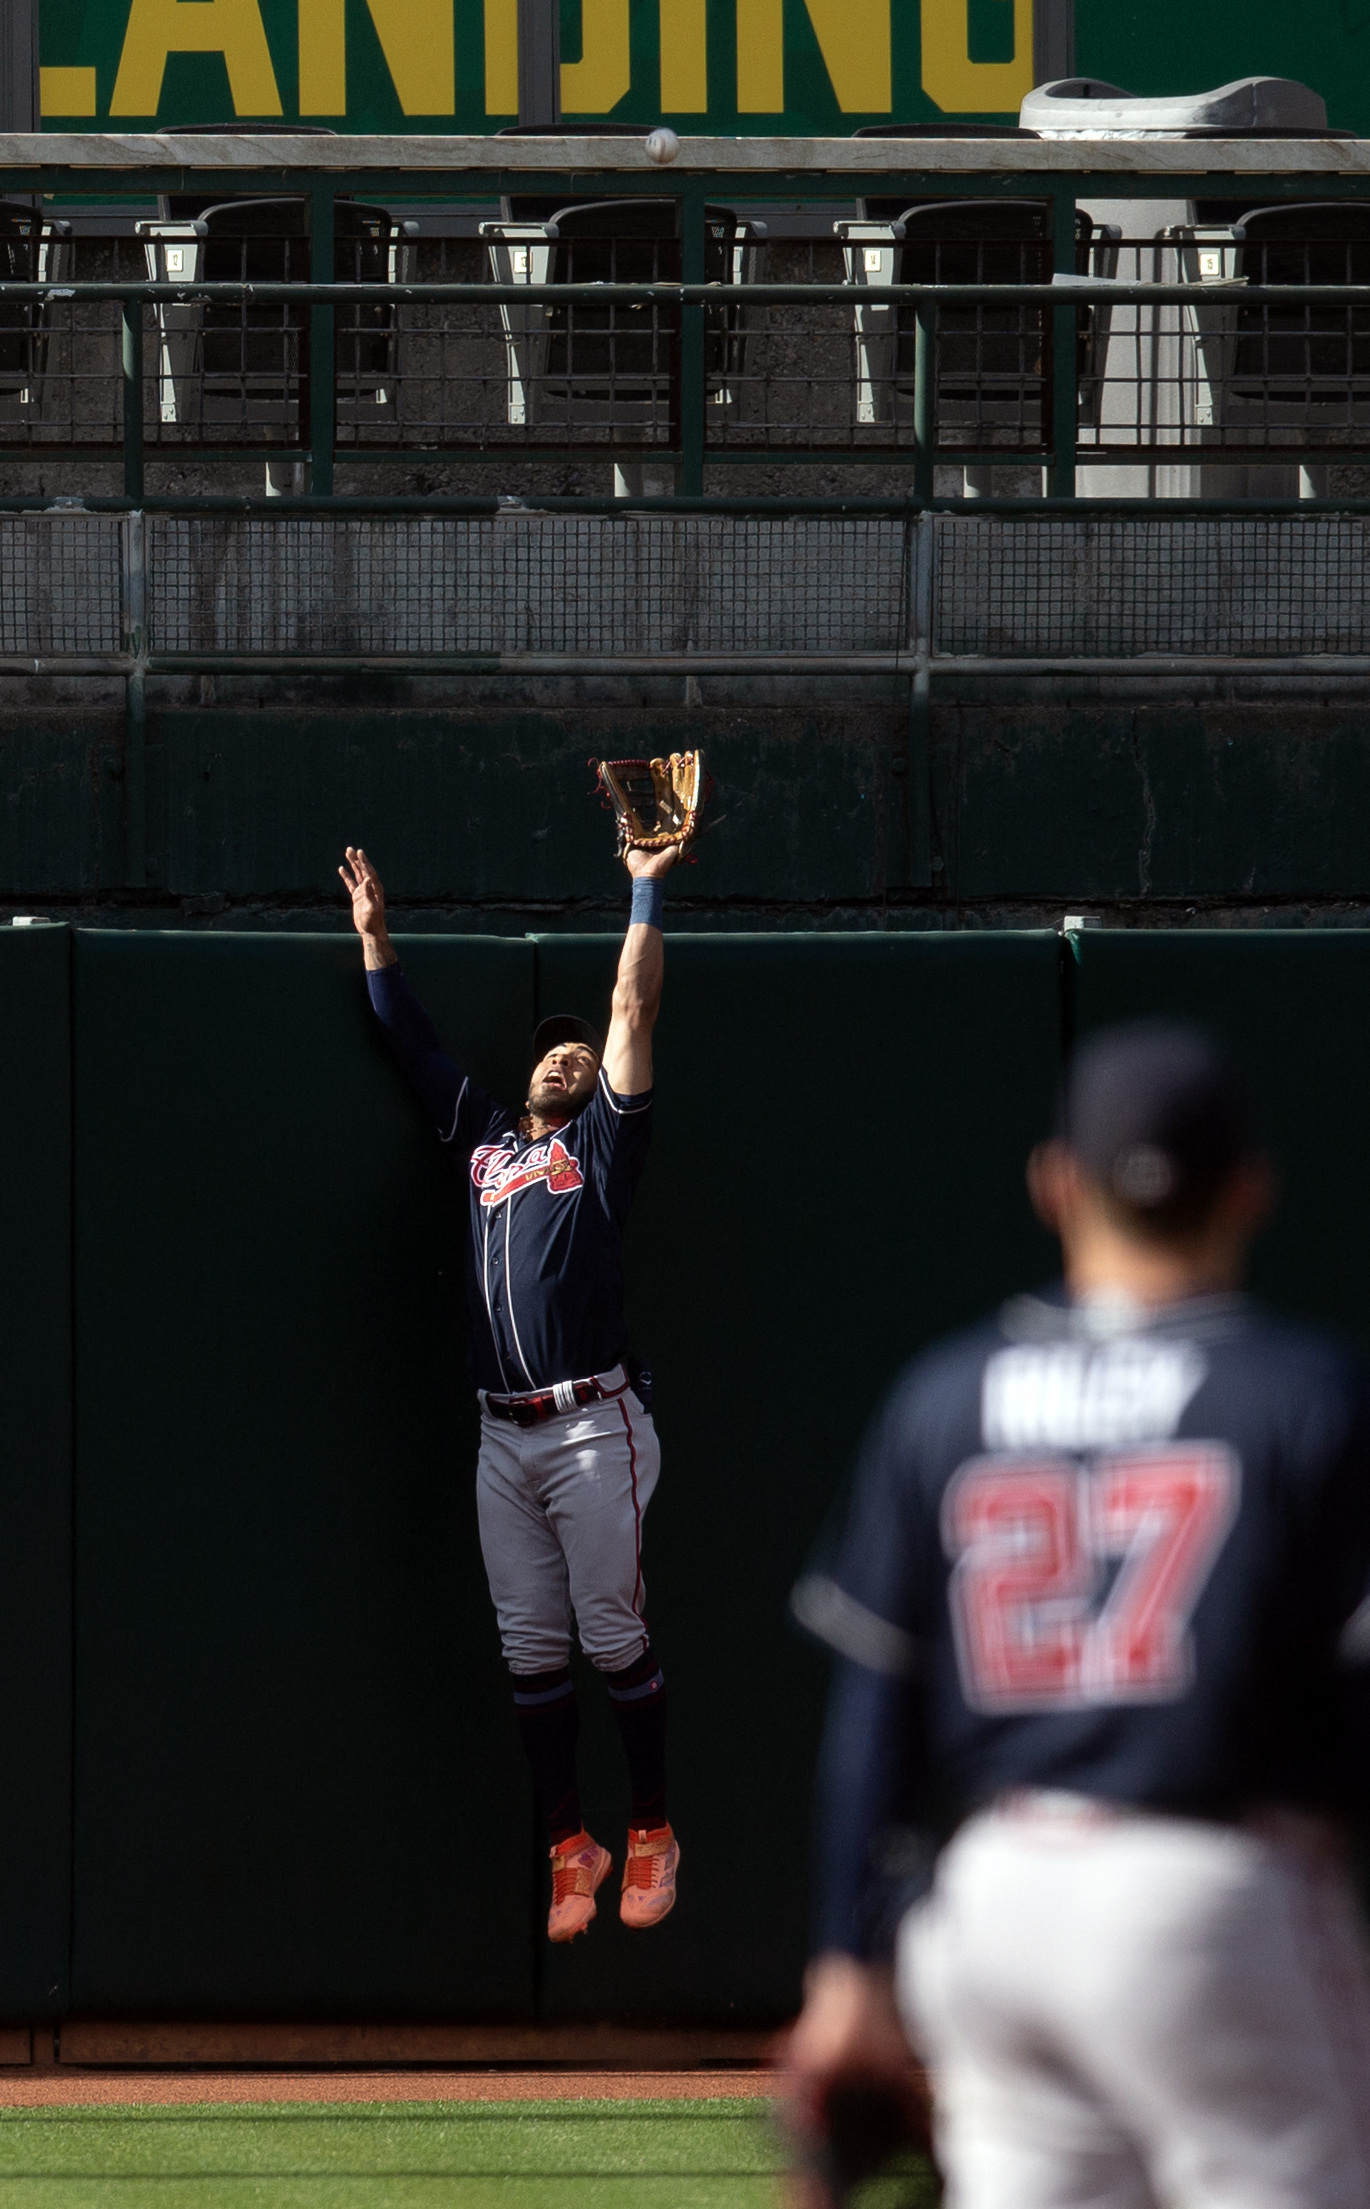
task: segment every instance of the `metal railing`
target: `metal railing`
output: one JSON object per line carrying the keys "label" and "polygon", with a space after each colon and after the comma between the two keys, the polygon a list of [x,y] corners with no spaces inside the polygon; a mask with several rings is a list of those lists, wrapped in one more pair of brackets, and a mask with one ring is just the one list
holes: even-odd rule
{"label": "metal railing", "polygon": [[[600,459],[687,499],[742,482],[733,469],[865,470],[852,487],[931,499],[942,467],[968,492],[1010,484],[1022,498],[1155,490],[1137,471],[1183,465],[1189,490],[1237,491],[1241,466],[1301,469],[1305,493],[1325,491],[1327,466],[1370,464],[1370,159],[1360,145],[1311,141],[1127,144],[814,140],[797,166],[793,142],[706,141],[663,170],[625,140],[257,140],[0,139],[0,201],[56,197],[29,261],[47,284],[0,283],[0,464],[121,461],[126,498],[136,503],[158,482],[148,469],[268,461],[282,482],[330,499],[340,468],[491,468]],[[82,210],[115,194],[130,211],[125,236],[82,234]]]}
{"label": "metal railing", "polygon": [[[148,458],[240,458],[249,451],[312,464],[314,495],[328,497],[339,457],[371,460],[563,458],[593,450],[672,465],[682,495],[700,497],[711,463],[885,462],[907,469],[910,496],[932,501],[936,468],[1038,461],[1051,497],[1074,497],[1091,460],[1286,459],[1370,465],[1370,284],[1207,284],[1200,323],[1190,285],[1084,278],[1062,285],[886,285],[861,292],[862,314],[889,317],[886,418],[861,419],[851,288],[837,285],[594,285],[482,285],[0,283],[0,315],[32,309],[47,355],[26,386],[26,437],[0,448],[0,457],[121,454],[126,501],[144,501]],[[562,391],[593,393],[594,417],[549,442],[536,422],[511,420],[513,384],[500,312],[543,313],[562,350],[541,372]],[[202,396],[171,407],[161,396],[170,374],[153,355],[163,317],[195,307],[209,319],[208,365],[181,374]],[[1137,323],[1169,309],[1176,324],[1171,385],[1107,364],[1120,350],[1141,351]],[[753,316],[785,313],[788,343],[809,365],[768,370],[755,327],[738,337]],[[489,355],[451,371],[404,353],[429,337]],[[842,376],[813,361],[824,331],[847,356]],[[389,419],[372,433],[356,415],[380,393]],[[1155,423],[1157,389],[1178,399],[1164,438]],[[1135,309],[1124,343],[1097,328]],[[716,356],[735,345],[738,364],[722,373]]]}

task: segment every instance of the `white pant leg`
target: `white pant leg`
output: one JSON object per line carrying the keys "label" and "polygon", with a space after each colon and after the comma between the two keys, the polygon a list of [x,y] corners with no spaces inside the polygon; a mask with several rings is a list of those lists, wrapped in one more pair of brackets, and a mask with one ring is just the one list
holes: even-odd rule
{"label": "white pant leg", "polygon": [[617,1396],[533,1429],[536,1489],[566,1560],[570,1597],[583,1650],[598,1669],[610,1672],[624,1669],[640,1655],[647,1642],[642,1571],[642,1521],[659,1475],[660,1451],[653,1423],[630,1388]]}
{"label": "white pant leg", "polygon": [[924,2057],[933,2083],[936,2147],[946,2180],[945,2209],[1158,2209],[1140,2157],[1133,2144],[1090,2088],[1061,2064],[1049,2042],[1025,2028],[991,1982],[980,1983],[966,1933],[982,1931],[991,1943],[1003,1920],[974,1889],[951,1896],[941,1875],[932,1897],[911,1912],[900,1930],[897,1991],[910,2038]]}
{"label": "white pant leg", "polygon": [[[1370,1993],[1353,1900],[1343,1876],[1294,1845],[1195,1821],[1125,1816],[1091,1823],[994,1814],[973,1820],[944,1857],[933,1899],[912,1920],[901,1948],[901,1987],[946,2105],[945,2147],[957,2209],[987,2206],[986,2167],[999,2160],[998,2209],[1097,2203],[1124,2209],[1149,2198],[1188,2209],[1365,2209],[1370,2200]],[[1037,2161],[1038,2177],[1015,2184],[1001,2167],[1015,2157]],[[1135,2191],[1138,2169],[1148,2176],[1151,2194]]]}
{"label": "white pant leg", "polygon": [[530,1444],[540,1429],[523,1429],[487,1415],[482,1418],[477,1477],[478,1518],[481,1546],[505,1661],[515,1673],[528,1674],[558,1669],[569,1660],[572,1616],[566,1560],[537,1485]]}
{"label": "white pant leg", "polygon": [[[1138,1919],[1137,1976],[1145,1953],[1155,1959],[1121,2062],[1108,2058],[1108,2084],[1146,2145],[1157,2185],[1167,2198],[1217,2209],[1365,2209],[1370,2202],[1370,1991],[1357,1908],[1346,1877],[1334,1862],[1290,1841],[1172,1825],[1168,1871],[1158,1863]],[[1172,2021],[1182,2013],[1186,2029],[1177,2035]]]}

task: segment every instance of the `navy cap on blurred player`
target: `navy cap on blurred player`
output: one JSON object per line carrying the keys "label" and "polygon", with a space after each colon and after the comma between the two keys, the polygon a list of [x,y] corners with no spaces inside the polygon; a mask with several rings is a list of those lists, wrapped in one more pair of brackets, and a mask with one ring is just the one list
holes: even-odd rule
{"label": "navy cap on blurred player", "polygon": [[1061,1089],[1057,1135],[1112,1203],[1126,1211],[1130,1224],[1166,1233],[1198,1224],[1251,1145],[1248,1120],[1237,1078],[1217,1039],[1196,1025],[1158,1018],[1137,1020],[1095,1031],[1076,1050]]}

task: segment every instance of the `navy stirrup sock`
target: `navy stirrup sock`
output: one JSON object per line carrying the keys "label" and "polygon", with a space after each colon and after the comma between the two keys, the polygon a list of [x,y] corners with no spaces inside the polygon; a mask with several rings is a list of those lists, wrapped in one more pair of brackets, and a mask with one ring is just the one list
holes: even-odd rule
{"label": "navy stirrup sock", "polygon": [[512,1675],[515,1709],[538,1804],[547,1825],[553,1848],[579,1833],[583,1825],[576,1770],[579,1715],[570,1669],[567,1665],[545,1673]]}
{"label": "navy stirrup sock", "polygon": [[620,1672],[603,1675],[627,1759],[631,1793],[630,1826],[641,1829],[656,1828],[667,1824],[665,1761],[666,1692],[663,1673],[650,1646],[636,1662]]}

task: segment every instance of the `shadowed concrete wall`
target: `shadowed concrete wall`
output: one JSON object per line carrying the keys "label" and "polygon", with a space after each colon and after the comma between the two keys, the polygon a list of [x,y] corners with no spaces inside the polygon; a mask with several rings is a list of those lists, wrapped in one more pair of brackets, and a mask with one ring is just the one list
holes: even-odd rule
{"label": "shadowed concrete wall", "polygon": [[609,819],[592,796],[591,754],[641,754],[699,743],[717,780],[716,828],[670,889],[671,909],[693,929],[1053,925],[1081,903],[1127,924],[1339,924],[1370,916],[1370,714],[1355,683],[1271,677],[1257,686],[1135,676],[1111,683],[942,681],[925,737],[913,722],[903,676],[855,681],[700,679],[688,703],[683,680],[517,683],[313,679],[295,686],[215,678],[154,692],[145,761],[146,883],[131,885],[127,865],[129,791],[121,694],[97,681],[0,689],[0,912],[35,910],[111,924],[329,928],[347,925],[334,870],[344,841],[366,843],[407,926],[493,933],[615,925],[624,901]]}

